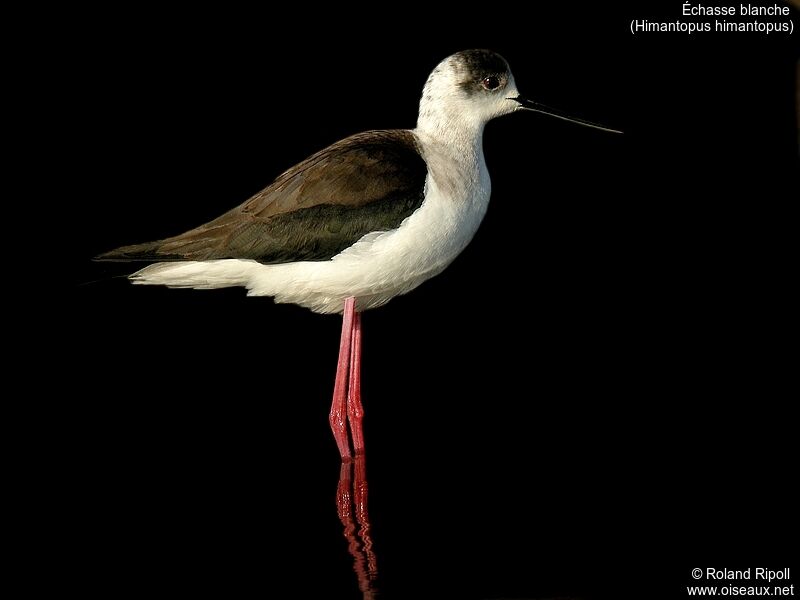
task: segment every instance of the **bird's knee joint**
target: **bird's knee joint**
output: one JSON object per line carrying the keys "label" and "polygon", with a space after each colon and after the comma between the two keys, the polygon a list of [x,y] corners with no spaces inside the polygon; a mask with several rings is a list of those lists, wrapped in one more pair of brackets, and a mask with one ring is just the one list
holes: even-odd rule
{"label": "bird's knee joint", "polygon": [[336,412],[331,412],[329,416],[329,422],[333,430],[340,432],[346,430],[346,418],[344,414],[338,411]]}

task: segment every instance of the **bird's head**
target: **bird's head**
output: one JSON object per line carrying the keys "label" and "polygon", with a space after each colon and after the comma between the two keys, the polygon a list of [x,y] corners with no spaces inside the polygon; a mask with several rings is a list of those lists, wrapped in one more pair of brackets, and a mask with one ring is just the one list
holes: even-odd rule
{"label": "bird's head", "polygon": [[425,84],[420,105],[418,128],[429,128],[466,127],[480,129],[491,119],[520,110],[530,110],[583,125],[617,133],[621,132],[566,115],[557,110],[532,101],[520,95],[508,64],[502,56],[490,50],[478,49],[459,52],[446,58],[432,71]]}
{"label": "bird's head", "polygon": [[456,121],[480,127],[493,118],[512,112],[518,108],[518,103],[508,100],[508,96],[518,96],[513,76],[506,61],[500,55],[488,50],[467,50],[451,55],[440,62],[427,79],[420,104],[420,123],[427,120],[446,121],[445,126],[451,125]]}

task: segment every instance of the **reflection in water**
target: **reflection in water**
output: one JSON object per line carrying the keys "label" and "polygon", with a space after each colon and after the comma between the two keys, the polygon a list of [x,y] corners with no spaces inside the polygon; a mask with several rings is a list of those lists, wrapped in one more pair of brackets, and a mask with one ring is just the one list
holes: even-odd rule
{"label": "reflection in water", "polygon": [[370,533],[370,524],[367,506],[368,487],[366,473],[365,457],[362,453],[353,459],[342,462],[337,490],[336,500],[339,517],[344,527],[344,536],[348,543],[348,549],[354,560],[354,568],[364,600],[373,600],[376,596],[375,581],[377,577],[377,566]]}

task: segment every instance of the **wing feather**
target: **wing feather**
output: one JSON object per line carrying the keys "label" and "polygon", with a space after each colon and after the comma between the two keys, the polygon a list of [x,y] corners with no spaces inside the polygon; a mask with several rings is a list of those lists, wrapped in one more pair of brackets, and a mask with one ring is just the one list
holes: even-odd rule
{"label": "wing feather", "polygon": [[209,260],[227,258],[253,259],[265,263],[278,263],[305,260],[328,260],[369,233],[394,229],[422,204],[427,167],[419,152],[414,134],[407,130],[385,130],[358,134],[345,139],[319,152],[280,175],[272,184],[237,207],[210,222],[172,238],[119,248],[98,256],[98,260],[132,261]]}

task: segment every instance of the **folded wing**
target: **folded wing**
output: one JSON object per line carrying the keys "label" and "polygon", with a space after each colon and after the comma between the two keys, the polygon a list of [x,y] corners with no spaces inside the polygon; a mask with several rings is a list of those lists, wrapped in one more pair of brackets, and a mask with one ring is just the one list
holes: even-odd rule
{"label": "folded wing", "polygon": [[394,230],[421,205],[423,199],[427,167],[419,153],[414,134],[406,130],[370,131],[351,136],[319,152],[282,174],[269,186],[242,204],[212,221],[177,236],[153,242],[122,247],[100,255],[97,260],[128,261],[158,261],[208,260],[230,258],[250,259],[269,264],[299,261],[327,260],[353,244],[369,232]]}

